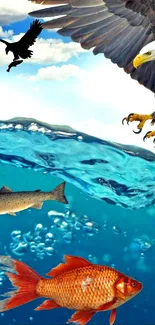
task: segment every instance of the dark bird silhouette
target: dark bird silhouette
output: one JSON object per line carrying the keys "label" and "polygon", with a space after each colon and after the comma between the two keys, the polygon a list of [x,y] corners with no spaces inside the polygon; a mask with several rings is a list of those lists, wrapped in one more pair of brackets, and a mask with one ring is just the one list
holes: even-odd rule
{"label": "dark bird silhouette", "polygon": [[37,19],[31,23],[30,28],[20,40],[16,42],[12,43],[10,43],[7,41],[0,39],[0,43],[1,42],[7,45],[5,51],[7,55],[10,51],[13,52],[14,56],[14,61],[18,60],[21,56],[22,59],[31,58],[32,54],[33,56],[33,51],[29,50],[28,48],[34,44],[38,36],[41,32],[43,28],[41,22]]}
{"label": "dark bird silhouette", "polygon": [[12,61],[8,66],[8,69],[5,71],[9,72],[12,67],[15,67],[23,62],[23,60],[16,60]]}

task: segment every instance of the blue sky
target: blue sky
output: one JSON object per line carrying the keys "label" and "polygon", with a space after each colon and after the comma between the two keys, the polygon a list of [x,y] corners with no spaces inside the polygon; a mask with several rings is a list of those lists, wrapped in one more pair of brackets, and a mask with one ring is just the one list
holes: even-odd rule
{"label": "blue sky", "polygon": [[[81,48],[79,44],[72,42],[70,38],[61,37],[56,31],[49,31],[43,30],[33,48],[34,54],[32,58],[24,61],[19,67],[11,69],[10,74],[6,72],[7,66],[12,60],[12,54],[5,56],[5,45],[0,42],[0,80],[2,109],[1,110],[0,119],[5,119],[18,116],[29,117],[33,117],[47,122],[53,124],[65,124],[82,131],[99,137],[108,140],[124,143],[137,145],[154,150],[151,139],[143,143],[141,134],[137,136],[131,131],[135,126],[126,127],[121,125],[121,120],[131,112],[140,113],[150,113],[155,110],[155,100],[153,94],[133,80],[109,60],[104,58],[102,54],[94,56],[92,51],[86,51]],[[39,5],[33,5],[27,0],[0,0],[0,38],[7,39],[11,42],[20,38],[28,29],[33,19],[29,17],[27,13],[34,9],[40,9]],[[143,134],[152,129],[147,123]]]}

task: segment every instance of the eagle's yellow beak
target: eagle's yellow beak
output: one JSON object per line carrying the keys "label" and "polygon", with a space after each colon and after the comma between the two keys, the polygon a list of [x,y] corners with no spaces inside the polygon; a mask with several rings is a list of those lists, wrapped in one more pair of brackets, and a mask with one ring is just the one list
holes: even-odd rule
{"label": "eagle's yellow beak", "polygon": [[151,61],[152,57],[152,54],[148,55],[149,54],[139,54],[134,58],[133,63],[133,65],[136,69],[141,65],[146,62]]}

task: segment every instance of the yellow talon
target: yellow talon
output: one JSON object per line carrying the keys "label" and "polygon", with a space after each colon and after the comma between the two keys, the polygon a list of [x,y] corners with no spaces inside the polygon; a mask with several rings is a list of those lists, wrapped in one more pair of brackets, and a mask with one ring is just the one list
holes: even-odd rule
{"label": "yellow talon", "polygon": [[140,122],[137,126],[138,130],[137,132],[135,131],[132,132],[137,133],[137,134],[141,132],[146,121],[150,119],[150,121],[151,119],[153,123],[154,119],[153,121],[153,116],[152,114],[146,115],[132,113],[127,116],[129,117],[125,117],[122,121],[122,123],[123,125],[125,120],[126,120],[128,125],[129,125],[129,122],[137,121]]}
{"label": "yellow talon", "polygon": [[155,131],[148,131],[144,137],[143,140],[144,142],[146,138],[150,138],[155,136]]}

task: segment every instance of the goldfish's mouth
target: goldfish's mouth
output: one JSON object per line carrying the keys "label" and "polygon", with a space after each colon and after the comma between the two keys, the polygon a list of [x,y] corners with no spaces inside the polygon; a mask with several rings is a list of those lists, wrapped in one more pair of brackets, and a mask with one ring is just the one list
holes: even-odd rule
{"label": "goldfish's mouth", "polygon": [[141,291],[143,288],[143,284],[140,282],[138,286],[138,292],[137,293]]}

